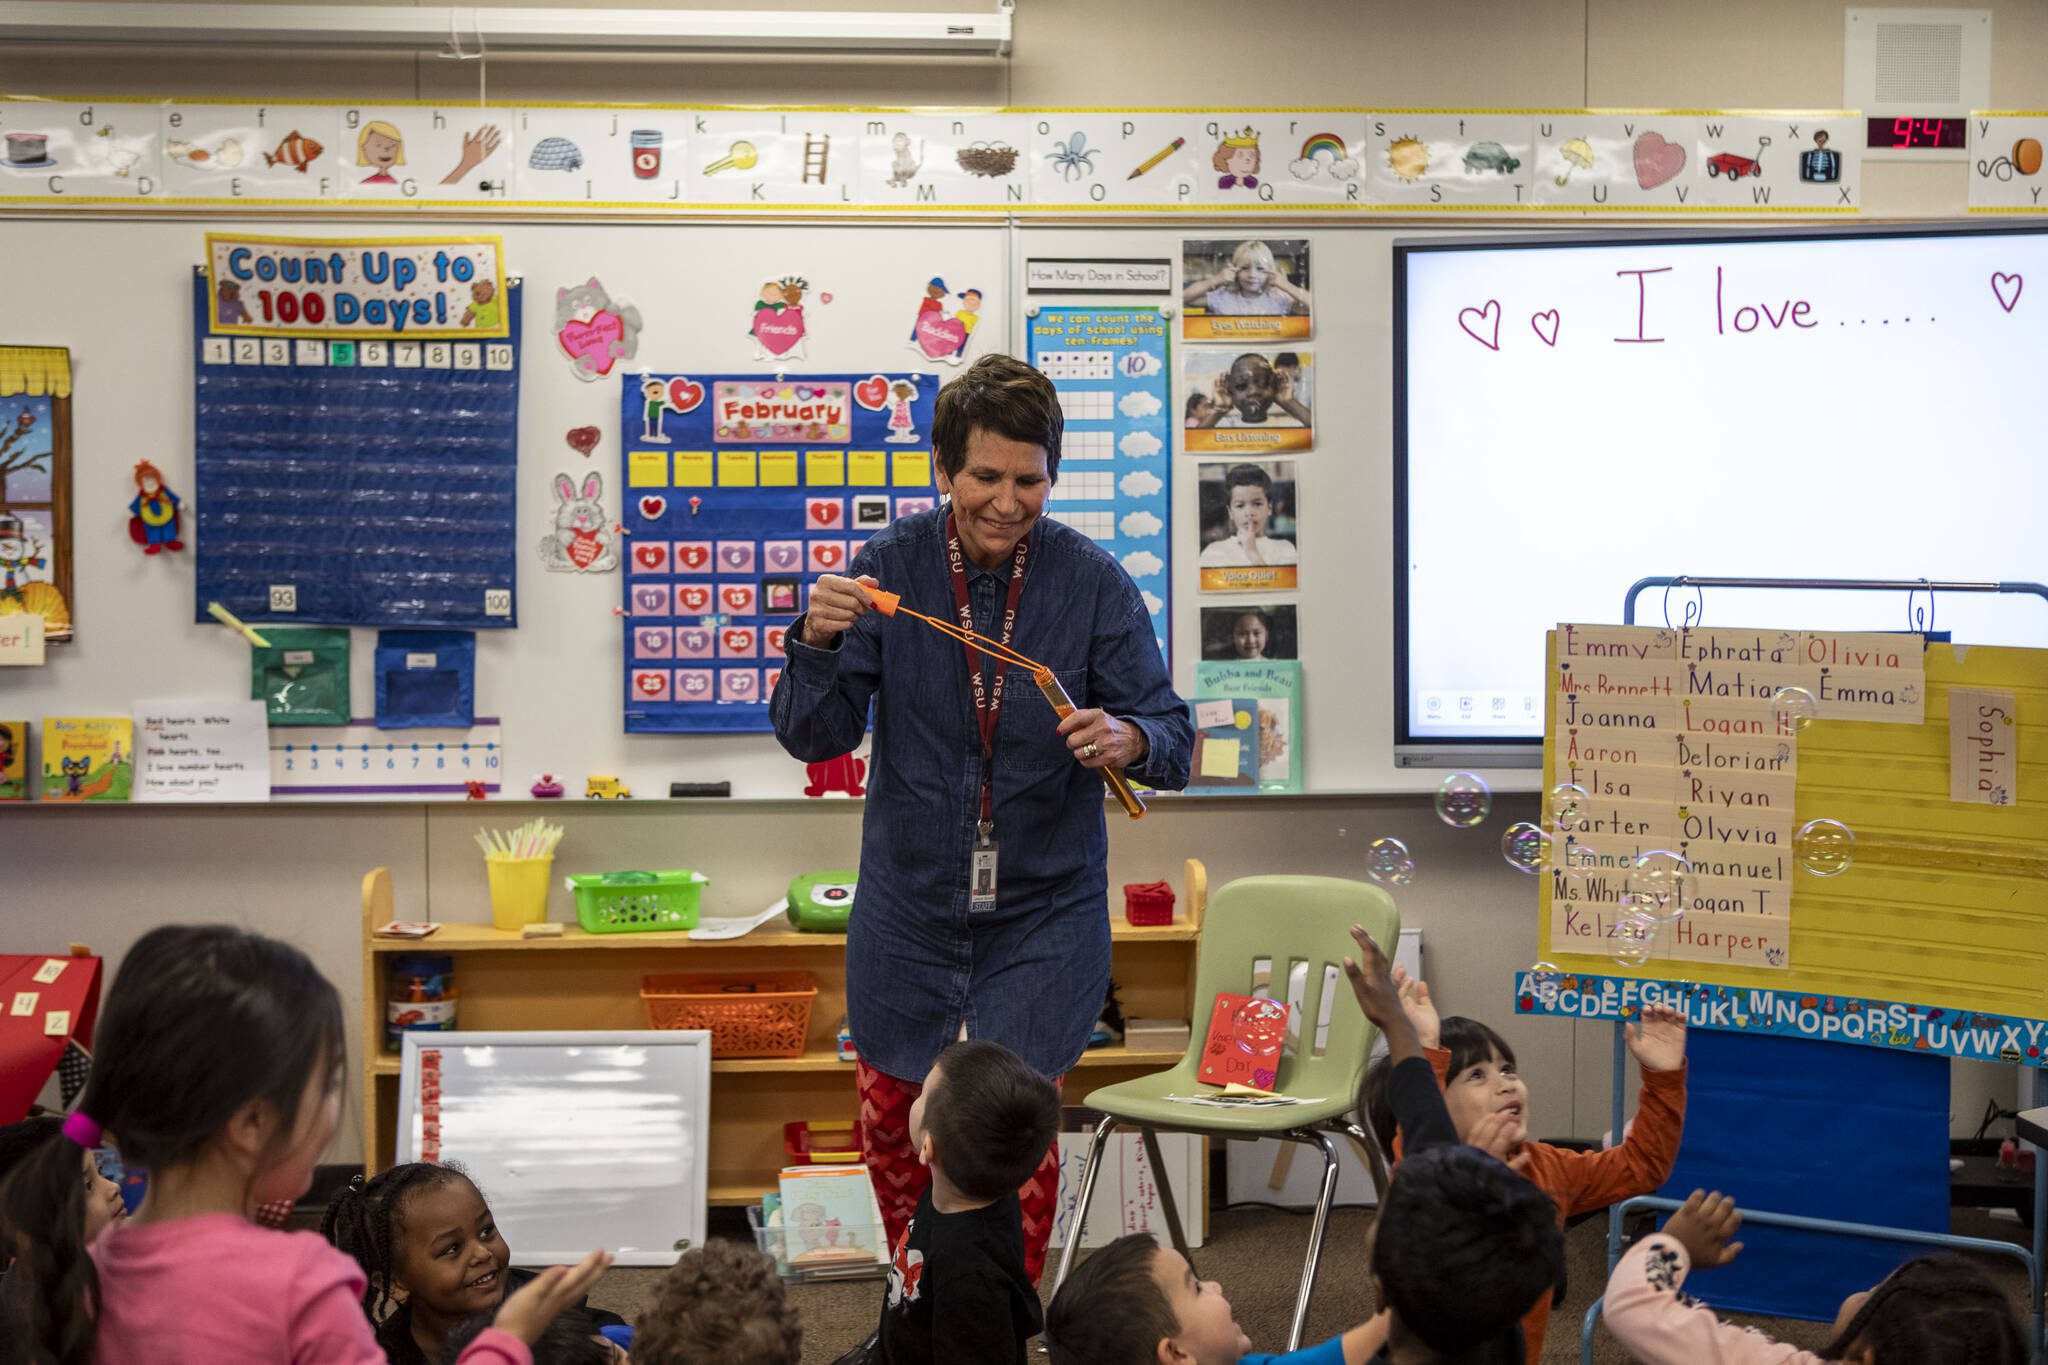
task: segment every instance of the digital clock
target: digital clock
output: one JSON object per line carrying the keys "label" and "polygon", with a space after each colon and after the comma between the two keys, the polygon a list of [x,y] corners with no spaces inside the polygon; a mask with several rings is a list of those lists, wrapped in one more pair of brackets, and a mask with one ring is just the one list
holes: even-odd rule
{"label": "digital clock", "polygon": [[1959,117],[1873,116],[1866,118],[1866,149],[1887,151],[1964,149],[1967,142],[1967,119]]}

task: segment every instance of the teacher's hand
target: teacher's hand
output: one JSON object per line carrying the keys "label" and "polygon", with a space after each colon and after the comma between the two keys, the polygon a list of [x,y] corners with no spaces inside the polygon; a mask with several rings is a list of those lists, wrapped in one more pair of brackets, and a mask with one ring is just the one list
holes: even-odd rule
{"label": "teacher's hand", "polygon": [[1100,709],[1075,710],[1059,723],[1058,732],[1066,737],[1068,746],[1082,766],[1091,769],[1111,767],[1121,769],[1133,766],[1143,759],[1149,748],[1143,731],[1131,723],[1108,715]]}
{"label": "teacher's hand", "polygon": [[877,580],[867,575],[856,580],[828,574],[819,577],[813,587],[807,612],[804,619],[803,643],[818,648],[828,648],[834,639],[848,629],[872,607],[872,601],[861,586],[877,587]]}

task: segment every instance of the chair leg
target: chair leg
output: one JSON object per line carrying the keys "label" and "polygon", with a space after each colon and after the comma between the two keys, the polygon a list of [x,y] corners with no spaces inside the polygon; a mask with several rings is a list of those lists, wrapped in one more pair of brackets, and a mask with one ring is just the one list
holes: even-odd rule
{"label": "chair leg", "polygon": [[1343,1124],[1343,1128],[1360,1152],[1374,1186],[1378,1200],[1383,1203],[1386,1196],[1390,1179],[1383,1155],[1376,1140],[1354,1121],[1346,1120]]}
{"label": "chair leg", "polygon": [[1066,1279],[1082,1239],[1086,1216],[1107,1141],[1118,1121],[1106,1115],[1098,1125],[1094,1134],[1072,1223],[1062,1250],[1053,1288],[1055,1294]]}
{"label": "chair leg", "polygon": [[1192,1266],[1192,1261],[1155,1130],[1148,1126],[1141,1129],[1143,1145],[1158,1188],[1161,1205],[1166,1218],[1173,1246]]}
{"label": "chair leg", "polygon": [[1326,1132],[1310,1131],[1301,1134],[1301,1138],[1314,1141],[1322,1150],[1325,1162],[1322,1185],[1310,1232],[1308,1249],[1294,1313],[1285,1350],[1291,1352],[1299,1349],[1326,1233],[1328,1217],[1334,1201],[1338,1172],[1337,1147]]}

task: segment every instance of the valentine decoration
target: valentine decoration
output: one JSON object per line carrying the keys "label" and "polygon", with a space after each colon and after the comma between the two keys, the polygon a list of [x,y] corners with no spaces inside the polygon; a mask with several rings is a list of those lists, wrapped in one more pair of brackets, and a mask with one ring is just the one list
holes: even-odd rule
{"label": "valentine decoration", "polygon": [[543,566],[552,572],[604,573],[618,569],[617,527],[607,517],[601,504],[603,481],[600,474],[594,470],[585,476],[579,488],[568,474],[558,474],[552,484],[556,503],[553,515],[554,530],[540,541],[539,551]]}
{"label": "valentine decoration", "polygon": [[144,548],[144,554],[155,555],[165,551],[183,551],[184,545],[180,531],[181,501],[175,493],[164,485],[160,471],[150,462],[144,459],[135,466],[133,476],[138,495],[127,505],[131,515],[128,528],[131,540]]}
{"label": "valentine decoration", "polygon": [[586,458],[590,457],[601,438],[601,430],[595,426],[581,426],[567,430],[565,440],[569,447]]}
{"label": "valentine decoration", "polygon": [[[967,288],[948,298],[948,286],[943,278],[934,276],[928,281],[919,304],[909,343],[926,360],[955,366],[962,365],[983,304],[983,292],[976,288]],[[952,313],[947,311],[949,300],[954,305]]]}
{"label": "valentine decoration", "polygon": [[754,359],[763,362],[803,359],[807,327],[802,302],[810,289],[809,282],[800,276],[789,275],[761,284],[754,303],[750,329],[755,345]]}
{"label": "valentine decoration", "polygon": [[647,374],[622,377],[620,395],[627,516],[622,630],[626,653],[624,727],[629,732],[768,731],[767,703],[781,670],[785,632],[801,612],[810,583],[821,573],[845,574],[868,536],[900,517],[936,506],[928,433],[935,388],[927,375],[875,373],[802,377]]}
{"label": "valentine decoration", "polygon": [[614,300],[594,275],[584,283],[556,289],[554,333],[559,350],[572,362],[572,371],[580,380],[593,381],[608,376],[620,361],[634,358],[643,321],[636,306]]}

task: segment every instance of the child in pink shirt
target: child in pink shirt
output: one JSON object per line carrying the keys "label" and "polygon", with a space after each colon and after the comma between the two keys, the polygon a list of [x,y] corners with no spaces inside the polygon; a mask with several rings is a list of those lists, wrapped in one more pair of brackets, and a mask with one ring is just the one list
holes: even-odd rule
{"label": "child in pink shirt", "polygon": [[[49,1230],[18,1261],[26,1357],[53,1365],[211,1365],[230,1360],[257,1365],[381,1365],[385,1358],[358,1304],[365,1284],[359,1266],[314,1234],[266,1231],[251,1220],[259,1205],[301,1197],[339,1122],[343,1052],[342,1012],[338,994],[302,952],[222,925],[154,929],[131,948],[105,1000],[92,1076],[63,1136],[21,1163],[6,1183],[0,1224]],[[572,1271],[556,1266],[503,1304],[494,1325],[461,1354],[467,1365],[531,1365],[530,1342],[601,1273],[610,1258],[599,1251]],[[103,1124],[130,1165],[149,1171],[148,1195],[134,1216],[86,1247],[79,1149],[100,1145]]]}
{"label": "child in pink shirt", "polygon": [[2024,1365],[2028,1358],[2023,1332],[2005,1292],[1976,1266],[1954,1254],[1935,1254],[1907,1262],[1872,1289],[1848,1296],[1836,1317],[1834,1341],[1819,1355],[1768,1338],[1755,1330],[1727,1323],[1680,1292],[1689,1269],[1709,1270],[1733,1262],[1743,1244],[1730,1241],[1742,1221],[1731,1197],[1695,1191],[1659,1232],[1640,1241],[1619,1261],[1607,1286],[1603,1310],[1607,1325],[1635,1360],[1651,1365],[1818,1365],[1835,1360],[1861,1365],[1926,1365],[1938,1361],[1968,1361],[1975,1365]]}

